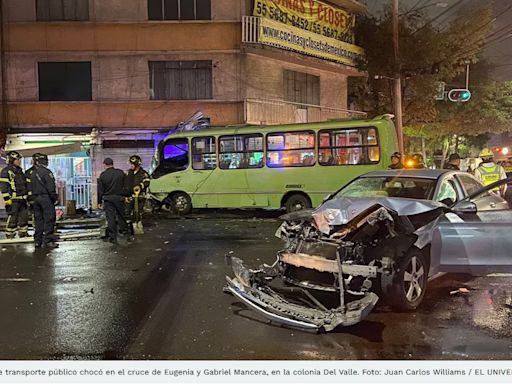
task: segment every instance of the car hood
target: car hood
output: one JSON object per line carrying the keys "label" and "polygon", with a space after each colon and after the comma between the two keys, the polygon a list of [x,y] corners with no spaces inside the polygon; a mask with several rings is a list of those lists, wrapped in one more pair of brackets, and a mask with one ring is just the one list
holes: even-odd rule
{"label": "car hood", "polygon": [[329,233],[332,226],[338,226],[347,224],[366,211],[371,212],[373,207],[378,206],[394,212],[399,216],[412,216],[440,209],[449,209],[446,205],[438,202],[427,200],[420,200],[400,198],[355,198],[341,197],[331,199],[325,202],[317,208],[298,211],[283,215],[280,218],[286,221],[315,221],[317,228],[324,233]]}

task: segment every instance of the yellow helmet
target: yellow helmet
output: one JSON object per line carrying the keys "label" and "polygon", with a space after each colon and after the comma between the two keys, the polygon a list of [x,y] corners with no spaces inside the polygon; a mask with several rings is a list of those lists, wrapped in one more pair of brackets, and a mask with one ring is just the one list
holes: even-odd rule
{"label": "yellow helmet", "polygon": [[494,156],[493,152],[488,148],[485,148],[480,152],[479,157],[484,158],[489,158]]}

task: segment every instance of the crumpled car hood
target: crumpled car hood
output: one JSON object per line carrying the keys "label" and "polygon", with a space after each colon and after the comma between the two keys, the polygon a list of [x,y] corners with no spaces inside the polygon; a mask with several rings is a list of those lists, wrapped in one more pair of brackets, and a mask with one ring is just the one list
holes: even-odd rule
{"label": "crumpled car hood", "polygon": [[442,208],[448,208],[443,204],[438,202],[427,200],[417,200],[401,198],[335,198],[326,202],[312,212],[311,215],[320,231],[327,234],[329,231],[329,226],[345,225],[358,216],[358,215],[376,205],[379,205],[392,211],[396,212],[398,216],[411,216]]}

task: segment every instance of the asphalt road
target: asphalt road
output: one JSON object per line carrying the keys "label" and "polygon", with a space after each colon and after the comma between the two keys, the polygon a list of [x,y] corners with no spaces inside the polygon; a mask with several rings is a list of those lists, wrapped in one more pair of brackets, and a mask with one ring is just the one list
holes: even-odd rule
{"label": "asphalt road", "polygon": [[[272,262],[281,242],[272,236],[279,223],[276,214],[245,212],[215,214],[200,212],[187,219],[159,218],[146,227],[146,233],[131,244],[125,243],[116,246],[96,240],[67,241],[51,252],[34,251],[33,245],[2,246],[0,257],[0,359],[427,359],[510,359],[512,355],[512,278],[508,276],[476,277],[447,275],[430,284],[423,306],[414,313],[395,313],[380,305],[363,323],[326,334],[314,334],[285,328],[269,323],[223,292],[224,276],[231,273],[224,259],[229,254],[243,258],[251,266]],[[450,295],[450,291],[462,287],[468,288],[470,293]]]}

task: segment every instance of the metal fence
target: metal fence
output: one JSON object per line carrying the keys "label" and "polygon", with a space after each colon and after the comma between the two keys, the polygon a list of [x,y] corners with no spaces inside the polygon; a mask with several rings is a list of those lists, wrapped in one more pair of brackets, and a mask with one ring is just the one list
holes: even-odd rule
{"label": "metal fence", "polygon": [[92,184],[91,177],[78,176],[68,181],[61,180],[57,180],[57,192],[59,196],[59,205],[65,207],[66,207],[68,201],[73,200],[76,202],[76,208],[80,208],[87,209],[91,207],[92,201]]}

